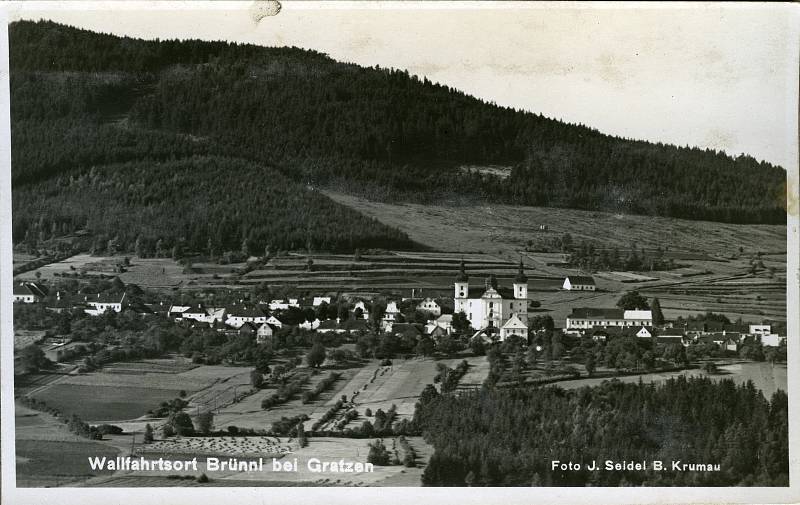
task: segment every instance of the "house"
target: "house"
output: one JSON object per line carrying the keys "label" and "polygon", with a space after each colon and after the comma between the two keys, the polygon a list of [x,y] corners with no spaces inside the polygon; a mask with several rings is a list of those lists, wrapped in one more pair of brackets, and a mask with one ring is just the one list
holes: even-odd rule
{"label": "house", "polygon": [[260,345],[261,344],[271,343],[274,333],[274,328],[270,324],[266,323],[262,323],[256,330],[256,343]]}
{"label": "house", "polygon": [[518,336],[523,338],[527,338],[527,332],[528,328],[526,324],[521,321],[515,313],[500,327],[500,340],[503,341],[512,336]]}
{"label": "house", "polygon": [[339,320],[331,320],[322,321],[315,330],[319,333],[343,333],[346,331],[339,326]]}
{"label": "house", "polygon": [[441,327],[448,331],[448,333],[452,332],[452,328],[453,316],[452,314],[444,314],[440,316],[435,320],[436,324]]}
{"label": "house", "polygon": [[749,327],[749,331],[748,331],[750,335],[757,335],[762,336],[771,334],[771,324],[750,324]]}
{"label": "house", "polygon": [[436,316],[441,315],[441,307],[437,301],[432,298],[425,298],[417,304],[416,309],[420,311],[427,312]]}
{"label": "house", "polygon": [[423,329],[421,325],[410,323],[394,323],[389,333],[394,336],[399,337],[404,337],[412,339],[417,339],[423,335]]}
{"label": "house", "polygon": [[738,345],[738,340],[737,340],[733,338],[726,338],[721,345],[723,349],[729,351],[733,351],[733,352],[737,351]]}
{"label": "house", "polygon": [[582,330],[597,327],[610,327],[614,326],[627,327],[652,327],[652,312],[649,310],[630,310],[598,308],[574,308],[571,314],[567,317],[565,330]]}
{"label": "house", "polygon": [[652,328],[650,328],[643,326],[636,332],[636,336],[640,338],[651,338],[653,337]]}
{"label": "house", "polygon": [[267,322],[268,316],[261,307],[250,305],[234,305],[226,309],[227,316],[225,320],[225,324],[234,328],[238,328],[246,322],[251,322],[257,325]]}
{"label": "house", "polygon": [[278,299],[270,301],[268,305],[270,311],[281,310],[287,310],[291,307],[300,307],[299,300],[295,298],[289,298],[288,300]]}
{"label": "house", "polygon": [[655,337],[655,342],[658,344],[679,344],[685,347],[689,345],[689,339],[685,339],[685,334],[679,329],[674,329],[670,328],[658,332]]}
{"label": "house", "polygon": [[481,330],[487,328],[500,328],[510,319],[514,316],[527,327],[528,287],[528,279],[523,270],[523,263],[519,263],[519,270],[510,289],[499,287],[496,277],[492,274],[485,279],[484,286],[471,288],[469,284],[469,279],[462,259],[459,272],[454,283],[454,313],[463,312],[474,330]]}
{"label": "house", "polygon": [[764,346],[773,347],[777,347],[781,345],[785,342],[785,337],[779,336],[781,335],[775,334],[770,333],[765,335],[760,335],[761,344]]}
{"label": "house", "polygon": [[37,303],[42,301],[46,297],[48,292],[47,288],[40,284],[35,282],[20,282],[13,285],[13,303]]}
{"label": "house", "polygon": [[396,321],[399,316],[400,316],[401,312],[398,307],[396,301],[389,301],[384,312],[383,321],[388,322],[392,322]]}
{"label": "house", "polygon": [[45,308],[49,311],[60,313],[73,310],[76,306],[74,302],[72,301],[72,297],[65,293],[62,295],[61,291],[57,291],[55,296],[55,300],[51,300],[46,302]]}
{"label": "house", "polygon": [[187,320],[187,319],[196,321],[201,322],[205,322],[207,311],[205,307],[201,304],[196,304],[198,305],[191,306],[186,310],[182,314],[182,319]]}
{"label": "house", "polygon": [[93,316],[101,315],[110,310],[118,313],[122,311],[122,307],[125,300],[126,294],[118,295],[104,293],[102,294],[99,293],[94,297],[85,296],[84,301],[87,307],[84,311],[87,314]]}
{"label": "house", "polygon": [[180,305],[171,305],[168,310],[167,313],[168,316],[176,321],[181,321],[183,318],[183,313],[191,308],[190,306]]}
{"label": "house", "polygon": [[566,277],[562,286],[564,290],[579,291],[596,291],[596,285],[592,276],[586,276],[572,275]]}
{"label": "house", "polygon": [[330,305],[331,301],[331,297],[327,296],[323,297],[324,296],[316,296],[313,298],[312,305],[313,307],[317,307],[323,303]]}
{"label": "house", "polygon": [[281,328],[283,327],[283,323],[273,315],[270,315],[265,321],[266,323],[271,325],[277,328]]}

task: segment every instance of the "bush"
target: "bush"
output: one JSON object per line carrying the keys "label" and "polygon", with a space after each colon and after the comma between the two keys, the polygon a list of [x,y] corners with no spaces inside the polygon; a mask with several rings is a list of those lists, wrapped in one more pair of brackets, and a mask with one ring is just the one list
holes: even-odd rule
{"label": "bush", "polygon": [[209,479],[205,473],[203,473],[198,477],[197,478],[197,482],[200,483],[208,483],[209,481]]}

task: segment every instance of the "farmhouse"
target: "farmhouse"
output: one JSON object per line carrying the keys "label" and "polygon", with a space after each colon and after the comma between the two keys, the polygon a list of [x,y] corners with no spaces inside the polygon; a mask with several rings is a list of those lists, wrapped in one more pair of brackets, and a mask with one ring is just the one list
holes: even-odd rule
{"label": "farmhouse", "polygon": [[224,324],[234,328],[239,328],[246,322],[251,322],[257,324],[261,324],[267,322],[268,317],[264,310],[257,306],[235,305],[227,309],[227,317]]}
{"label": "farmhouse", "polygon": [[122,306],[125,300],[125,292],[121,295],[100,294],[98,293],[95,298],[85,297],[84,301],[88,307],[83,311],[92,316],[103,315],[106,311],[111,310],[118,313],[122,311]]}
{"label": "farmhouse", "polygon": [[270,311],[281,310],[286,310],[292,307],[300,307],[298,299],[294,298],[289,298],[288,300],[278,299],[270,301],[268,305]]}
{"label": "farmhouse", "polygon": [[191,308],[190,306],[178,305],[173,305],[169,307],[169,308],[167,313],[168,317],[172,318],[176,321],[181,321],[183,318],[184,311],[185,312]]}
{"label": "farmhouse", "polygon": [[321,322],[319,318],[315,318],[314,321],[310,321],[306,320],[298,325],[299,328],[307,330],[315,330],[320,326]]}
{"label": "farmhouse", "polygon": [[566,330],[583,330],[598,327],[608,327],[619,326],[623,327],[642,326],[652,327],[652,312],[649,310],[630,310],[599,308],[574,308],[572,312],[566,319]]}
{"label": "farmhouse", "polygon": [[[525,325],[525,334],[527,334],[528,279],[523,270],[523,265],[520,261],[518,274],[514,277],[511,289],[498,287],[497,278],[493,275],[488,276],[483,287],[470,288],[469,279],[462,260],[459,272],[454,283],[454,312],[464,312],[472,328],[479,331],[488,328],[501,329],[504,324],[515,316],[519,323],[513,323],[514,331],[519,331],[518,324]],[[501,331],[500,338],[504,338]]]}
{"label": "farmhouse", "polygon": [[48,291],[46,287],[40,284],[33,282],[20,282],[13,285],[13,303],[37,303],[42,301],[47,295]]}
{"label": "farmhouse", "polygon": [[355,315],[355,313],[360,310],[361,312],[361,317],[364,319],[368,319],[369,315],[369,312],[365,302],[362,300],[358,300],[354,305],[352,311]]}
{"label": "farmhouse", "polygon": [[274,334],[274,330],[272,326],[268,323],[264,323],[257,327],[256,334],[256,343],[259,344],[271,343]]}
{"label": "farmhouse", "polygon": [[580,291],[596,291],[596,285],[592,276],[580,276],[576,275],[574,276],[567,276],[564,281],[563,286],[563,290]]}
{"label": "farmhouse", "polygon": [[431,298],[426,298],[417,304],[416,309],[425,312],[427,312],[436,316],[441,315],[441,307],[437,301]]}

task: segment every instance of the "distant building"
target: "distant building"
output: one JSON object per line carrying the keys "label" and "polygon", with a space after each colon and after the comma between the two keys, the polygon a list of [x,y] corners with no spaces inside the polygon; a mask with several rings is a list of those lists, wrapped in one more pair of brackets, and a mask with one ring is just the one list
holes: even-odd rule
{"label": "distant building", "polygon": [[563,285],[563,290],[580,291],[596,291],[596,285],[594,279],[590,276],[576,276],[570,275],[565,278]]}
{"label": "distant building", "polygon": [[315,296],[317,297],[314,297],[312,302],[312,306],[316,307],[322,304],[323,303],[330,305],[331,301],[331,297],[327,296],[328,297]]}
{"label": "distant building", "polygon": [[432,298],[425,298],[417,304],[416,309],[420,311],[427,312],[436,316],[441,315],[441,307],[437,301]]}
{"label": "distant building", "polygon": [[396,301],[389,301],[387,304],[386,309],[384,313],[383,321],[388,322],[392,322],[396,321],[401,312],[398,307]]}
{"label": "distant building", "polygon": [[360,300],[355,303],[353,308],[353,312],[355,312],[360,309],[361,311],[362,316],[360,316],[364,319],[368,319],[369,317],[369,312],[368,308],[366,304],[363,300]]}
{"label": "distant building", "polygon": [[226,309],[227,315],[224,323],[230,327],[237,328],[241,327],[244,323],[249,322],[256,324],[262,324],[267,322],[268,316],[262,308],[256,305],[234,305]]}
{"label": "distant building", "polygon": [[749,334],[754,335],[762,336],[764,335],[768,335],[772,333],[770,324],[749,324]]}
{"label": "distant building", "polygon": [[527,338],[527,332],[528,328],[526,324],[522,322],[516,314],[512,314],[510,318],[500,327],[500,339],[504,340],[512,336],[518,336],[523,338]]}
{"label": "distant building", "polygon": [[262,323],[256,330],[256,343],[259,344],[271,343],[274,333],[274,329],[270,324],[266,323]]}
{"label": "distant building", "polygon": [[653,337],[652,328],[645,327],[643,326],[637,331],[636,336],[640,338],[651,338]]}
{"label": "distant building", "polygon": [[639,327],[643,326],[648,327],[652,327],[652,312],[649,310],[630,310],[598,308],[574,308],[572,312],[566,319],[566,330],[582,330],[600,327],[611,327],[615,326],[624,327]]}
{"label": "distant building", "polygon": [[785,337],[775,334],[770,333],[770,334],[760,336],[760,339],[763,346],[773,347],[777,347],[781,345],[785,342]]}
{"label": "distant building", "polygon": [[321,322],[320,318],[315,318],[314,321],[310,321],[306,320],[298,325],[299,328],[307,330],[315,330],[320,326]]}
{"label": "distant building", "polygon": [[13,289],[13,303],[37,303],[42,301],[47,296],[48,290],[41,284],[34,282],[19,282],[14,284]]}
{"label": "distant building", "polygon": [[125,292],[121,295],[112,295],[104,293],[102,294],[98,294],[94,297],[86,296],[84,301],[88,308],[84,309],[84,312],[92,316],[96,316],[101,315],[110,310],[118,313],[122,311],[123,304],[125,300]]}

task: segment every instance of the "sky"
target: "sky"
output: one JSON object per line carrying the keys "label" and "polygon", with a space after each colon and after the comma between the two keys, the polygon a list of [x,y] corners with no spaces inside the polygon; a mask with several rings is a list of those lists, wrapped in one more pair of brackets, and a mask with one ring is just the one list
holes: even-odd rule
{"label": "sky", "polygon": [[269,46],[294,46],[321,51],[336,59],[364,65],[401,68],[501,105],[519,108],[624,137],[722,150],[732,155],[743,153],[790,169],[797,165],[798,35],[798,9],[776,4],[622,5],[483,3],[458,4],[451,2],[391,4],[360,3],[284,2],[278,15],[262,16],[269,8],[269,2],[230,2],[88,2],[80,4],[22,3],[11,8],[10,19],[48,19],[93,30],[145,38],[192,38],[246,42]]}

